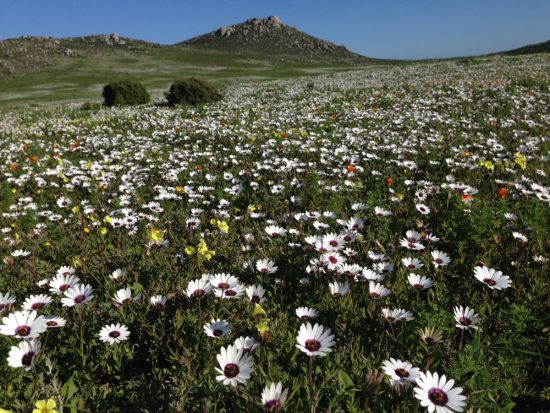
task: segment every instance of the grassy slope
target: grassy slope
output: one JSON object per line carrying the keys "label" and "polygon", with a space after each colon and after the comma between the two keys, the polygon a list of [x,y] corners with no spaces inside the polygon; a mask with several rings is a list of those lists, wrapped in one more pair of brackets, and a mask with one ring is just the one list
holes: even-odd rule
{"label": "grassy slope", "polygon": [[332,71],[349,70],[358,66],[349,66],[298,62],[290,57],[283,59],[279,56],[242,55],[168,47],[149,49],[138,54],[124,51],[115,51],[78,58],[60,57],[56,67],[33,73],[27,73],[0,79],[0,108],[32,104],[42,104],[54,102],[85,101],[100,102],[102,86],[109,81],[130,77],[140,80],[155,94],[161,94],[177,78],[195,76],[206,79],[218,84],[238,80],[256,80],[285,78]]}

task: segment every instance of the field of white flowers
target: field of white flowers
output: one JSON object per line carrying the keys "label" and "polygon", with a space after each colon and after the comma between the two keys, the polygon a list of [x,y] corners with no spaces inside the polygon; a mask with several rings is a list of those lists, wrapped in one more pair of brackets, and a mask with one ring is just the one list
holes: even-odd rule
{"label": "field of white flowers", "polygon": [[0,412],[343,412],[546,412],[550,397],[550,167],[550,56],[534,56],[396,66],[295,80],[230,86],[221,103],[200,108],[169,109],[155,106],[85,111],[73,106],[16,110],[0,113],[0,367]]}

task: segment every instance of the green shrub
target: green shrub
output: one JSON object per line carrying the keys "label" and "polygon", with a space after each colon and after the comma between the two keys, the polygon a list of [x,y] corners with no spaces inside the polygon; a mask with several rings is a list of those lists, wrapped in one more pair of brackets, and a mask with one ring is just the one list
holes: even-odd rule
{"label": "green shrub", "polygon": [[165,95],[169,105],[172,106],[184,104],[193,105],[197,105],[216,101],[221,99],[222,95],[211,85],[205,81],[191,77],[187,79],[177,81],[172,84],[169,90]]}
{"label": "green shrub", "polygon": [[131,80],[125,80],[121,81],[112,82],[104,86],[103,91],[104,105],[109,106],[115,106],[136,105],[148,103],[150,100],[150,96],[146,89],[140,82]]}

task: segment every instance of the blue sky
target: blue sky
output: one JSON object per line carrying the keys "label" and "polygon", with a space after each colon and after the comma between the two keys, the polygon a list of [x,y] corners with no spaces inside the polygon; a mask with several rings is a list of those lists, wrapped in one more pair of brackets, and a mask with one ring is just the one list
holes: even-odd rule
{"label": "blue sky", "polygon": [[62,37],[116,32],[125,36],[166,44],[171,44],[216,29],[221,26],[240,22],[252,17],[280,16],[282,21],[310,34],[340,44],[345,44],[349,49],[370,57],[414,59],[473,55],[505,50],[550,39],[550,0],[313,0],[309,1],[265,0],[210,0],[196,1],[174,0],[0,0],[0,39],[15,37],[26,34]]}

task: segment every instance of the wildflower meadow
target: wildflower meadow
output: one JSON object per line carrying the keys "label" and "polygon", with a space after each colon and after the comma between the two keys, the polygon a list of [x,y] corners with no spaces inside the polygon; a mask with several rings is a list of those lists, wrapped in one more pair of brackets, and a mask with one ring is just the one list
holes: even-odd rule
{"label": "wildflower meadow", "polygon": [[385,66],[296,79],[227,85],[220,102],[197,107],[144,106],[82,110],[79,104],[5,110],[0,113],[0,412],[175,412],[528,412],[547,411],[550,395],[550,167],[550,57],[543,55]]}

